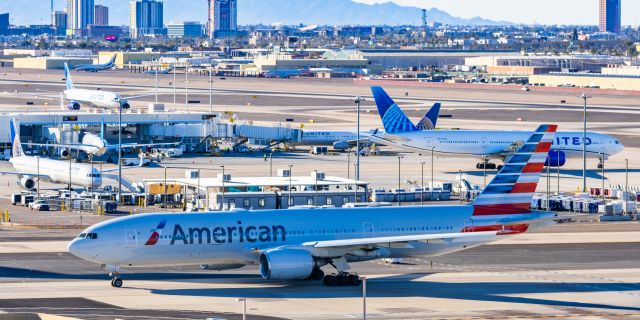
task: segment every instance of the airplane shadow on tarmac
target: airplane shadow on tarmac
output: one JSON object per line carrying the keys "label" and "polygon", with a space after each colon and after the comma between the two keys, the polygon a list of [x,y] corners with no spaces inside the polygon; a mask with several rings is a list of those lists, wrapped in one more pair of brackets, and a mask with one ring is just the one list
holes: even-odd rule
{"label": "airplane shadow on tarmac", "polygon": [[[565,179],[569,178],[573,179],[577,178],[582,179],[582,169],[575,169],[569,170],[561,169],[560,171],[561,179]],[[601,171],[598,169],[587,169],[587,177],[590,179],[596,179],[601,180],[602,178]],[[473,171],[462,171],[462,173],[469,176],[478,177],[483,177],[484,173],[481,169],[480,171],[475,170]],[[617,173],[625,173],[626,169],[605,169],[605,175],[605,179],[607,179],[606,174]],[[550,172],[551,180],[554,182],[557,176],[557,171],[555,168],[551,168]],[[498,172],[494,170],[487,170],[487,177],[491,178]],[[640,173],[640,169],[629,169],[629,174]],[[546,179],[546,168],[541,176],[541,181]],[[450,175],[458,174],[459,172],[450,171],[445,173]],[[621,182],[624,182],[622,178]]]}
{"label": "airplane shadow on tarmac", "polygon": [[[521,297],[512,295],[548,294],[570,292],[582,293],[597,292],[623,292],[640,290],[640,284],[605,283],[539,282],[478,282],[454,283],[423,281],[411,281],[430,275],[427,273],[418,273],[396,276],[390,276],[367,280],[367,297],[374,298],[417,297],[498,302],[540,305],[573,308],[591,308],[640,312],[640,307],[620,306],[602,303],[589,303],[574,301],[567,301],[529,297]],[[163,290],[144,288],[154,294],[168,295],[211,297],[278,298],[304,299],[341,298],[357,298],[362,296],[362,287],[326,287],[318,281],[274,282],[284,286],[278,287],[262,287],[266,283],[275,284],[264,281],[255,281],[255,287],[246,287],[247,282],[243,280],[244,288],[231,288],[227,287],[194,289],[175,289]]]}

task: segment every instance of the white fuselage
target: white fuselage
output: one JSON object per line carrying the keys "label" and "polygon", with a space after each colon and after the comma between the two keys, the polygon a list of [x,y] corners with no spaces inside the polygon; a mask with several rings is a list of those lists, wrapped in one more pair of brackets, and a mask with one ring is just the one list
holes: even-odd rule
{"label": "white fuselage", "polygon": [[[392,147],[426,154],[432,151],[441,154],[455,156],[464,156],[496,158],[503,158],[511,153],[509,148],[528,139],[531,133],[526,131],[483,131],[461,130],[429,130],[391,134],[381,134],[371,135],[370,140]],[[587,142],[586,151],[588,157],[596,158],[603,154],[607,157],[621,152],[624,147],[617,139],[604,134],[587,132]],[[557,132],[552,144],[551,151],[563,151],[567,157],[582,157],[583,141],[583,132]]]}
{"label": "white fuselage", "polygon": [[[164,266],[218,264],[254,264],[258,262],[257,251],[280,247],[313,249],[302,244],[317,241],[416,235],[458,233],[470,227],[495,226],[503,216],[491,216],[473,217],[473,206],[444,206],[365,208],[296,209],[280,210],[245,211],[222,213],[147,214],[120,218],[104,222],[86,229],[83,233],[96,233],[97,239],[76,238],[69,245],[69,251],[75,255],[95,263],[136,267],[145,266]],[[347,261],[362,261],[390,257],[436,256],[484,244],[503,236],[491,235],[480,239],[455,238],[448,241],[435,241],[413,242],[409,245],[399,244],[370,251],[356,250],[346,255]],[[314,257],[329,257],[342,255],[332,248],[313,251]],[[510,215],[510,219],[525,219],[534,214]],[[150,245],[149,240],[157,231],[157,242]]]}
{"label": "white fuselage", "polygon": [[[299,142],[293,143],[295,145],[308,146],[312,146],[316,145],[321,146],[327,145],[330,146],[337,142],[343,142],[356,141],[358,137],[357,131],[303,131]],[[365,139],[369,137],[372,133],[371,131],[360,131],[360,139]]]}
{"label": "white fuselage", "polygon": [[9,159],[9,161],[17,172],[21,173],[20,176],[36,179],[39,177],[44,180],[47,180],[53,183],[69,184],[87,187],[99,188],[102,183],[102,178],[99,170],[94,167],[92,171],[91,165],[79,163],[69,163],[69,161],[57,160],[27,156],[20,156]]}
{"label": "white fuselage", "polygon": [[64,91],[65,99],[94,107],[103,108],[112,108],[116,109],[120,107],[122,102],[122,98],[116,93],[107,91],[97,90],[91,90],[74,88],[72,89],[68,89]]}

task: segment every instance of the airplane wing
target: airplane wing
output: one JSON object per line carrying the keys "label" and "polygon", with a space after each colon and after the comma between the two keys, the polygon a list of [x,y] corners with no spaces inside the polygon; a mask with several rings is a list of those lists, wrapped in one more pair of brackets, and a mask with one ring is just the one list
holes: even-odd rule
{"label": "airplane wing", "polygon": [[30,146],[51,147],[62,148],[79,149],[80,147],[93,148],[97,148],[97,147],[93,145],[81,144],[53,144],[33,143],[23,143],[21,144]]}
{"label": "airplane wing", "polygon": [[[148,147],[169,146],[174,146],[178,145],[182,143],[182,141],[178,141],[180,142],[162,143],[152,143],[146,144],[130,143],[126,143],[121,145],[121,148],[129,148],[144,147]],[[108,149],[113,150],[118,149],[118,144],[113,144],[115,145],[110,145],[109,144]]]}
{"label": "airplane wing", "polygon": [[470,239],[477,240],[485,238],[489,240],[497,235],[498,231],[484,231],[482,232],[445,233],[437,234],[430,234],[416,235],[400,236],[380,237],[360,238],[337,240],[316,241],[303,243],[303,246],[318,248],[329,248],[352,247],[365,247],[369,246],[384,247],[388,247],[395,243],[402,243],[419,242],[433,240],[441,240],[451,242],[461,239],[467,240]]}
{"label": "airplane wing", "polygon": [[[36,174],[23,172],[19,172],[11,171],[12,172],[6,171],[0,171],[0,175],[15,175],[22,176],[37,177],[38,175]],[[39,177],[44,178],[49,178],[50,180],[50,175],[40,174]]]}

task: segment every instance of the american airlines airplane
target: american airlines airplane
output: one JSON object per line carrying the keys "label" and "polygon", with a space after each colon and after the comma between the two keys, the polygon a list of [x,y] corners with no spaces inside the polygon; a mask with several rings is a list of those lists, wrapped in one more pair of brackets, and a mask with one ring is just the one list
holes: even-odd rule
{"label": "american airlines airplane", "polygon": [[[121,267],[152,267],[190,265],[200,265],[204,268],[218,270],[235,268],[251,264],[258,265],[262,278],[271,280],[322,279],[326,285],[360,285],[358,277],[350,272],[349,263],[387,258],[438,256],[475,247],[558,220],[555,213],[530,211],[530,205],[557,127],[556,125],[543,125],[526,137],[524,142],[479,196],[470,205],[447,205],[429,206],[299,209],[251,211],[241,210],[223,213],[195,213],[145,214],[119,218],[97,224],[86,229],[67,245],[69,252],[80,258],[102,265],[112,276],[111,286],[120,287],[124,284],[119,273]],[[320,268],[330,264],[338,273],[326,276]]]}
{"label": "american airlines airplane", "polygon": [[[414,125],[387,93],[380,87],[371,87],[385,131],[372,134],[369,139],[374,142],[401,149],[425,154],[433,151],[444,156],[469,156],[477,158],[498,159],[503,161],[512,155],[514,150],[529,136],[529,132],[525,131],[473,130],[424,130]],[[565,165],[567,158],[582,158],[583,132],[558,132],[555,137],[549,155],[545,164],[555,167]],[[608,135],[592,132],[587,132],[586,141],[586,151],[589,158],[600,159],[603,154],[607,158],[623,151],[624,147],[618,140]],[[496,169],[496,164],[488,162],[479,162],[475,167],[482,170],[486,164],[487,169]]]}
{"label": "american airlines airplane", "polygon": [[79,110],[82,104],[84,104],[92,107],[108,109],[116,109],[121,108],[126,109],[130,108],[129,100],[150,95],[143,95],[124,98],[114,92],[99,90],[79,89],[74,87],[68,65],[65,62],[64,69],[65,67],[66,90],[63,91],[62,96],[63,99],[69,101],[68,108],[71,110]]}
{"label": "american airlines airplane", "polygon": [[117,56],[115,53],[112,58],[106,63],[102,64],[89,64],[79,65],[75,67],[74,66],[74,70],[79,71],[96,72],[111,69],[115,66],[115,61]]}
{"label": "american airlines airplane", "polygon": [[35,188],[38,179],[54,183],[78,185],[84,187],[99,188],[102,183],[102,177],[101,173],[109,172],[118,169],[100,171],[96,168],[92,168],[89,164],[71,163],[71,169],[69,166],[69,161],[56,160],[25,155],[22,148],[19,133],[19,125],[16,120],[12,119],[10,125],[11,138],[13,142],[12,157],[9,161],[12,165],[15,171],[11,172],[0,172],[0,174],[7,175],[17,175],[19,179],[18,182],[22,187],[30,190]]}

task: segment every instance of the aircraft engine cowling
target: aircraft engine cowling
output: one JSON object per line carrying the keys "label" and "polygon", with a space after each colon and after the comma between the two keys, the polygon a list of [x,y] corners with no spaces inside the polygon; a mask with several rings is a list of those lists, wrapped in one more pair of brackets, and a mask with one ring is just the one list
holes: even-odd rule
{"label": "aircraft engine cowling", "polygon": [[32,178],[28,177],[22,177],[19,182],[22,187],[29,190],[34,189],[36,184],[35,182]]}
{"label": "aircraft engine cowling", "polygon": [[123,101],[121,104],[122,109],[130,109],[131,106],[130,105],[127,101]]}
{"label": "aircraft engine cowling", "polygon": [[349,148],[349,145],[348,141],[337,141],[333,143],[333,148],[336,150],[345,150]]}
{"label": "aircraft engine cowling", "polygon": [[545,166],[557,167],[561,167],[565,165],[566,161],[566,155],[563,151],[551,150],[549,153],[547,158],[545,162]]}
{"label": "aircraft engine cowling", "polygon": [[68,107],[69,110],[80,110],[81,106],[78,102],[74,101],[70,101],[72,102],[69,102]]}
{"label": "aircraft engine cowling", "polygon": [[291,280],[308,278],[311,274],[315,266],[314,258],[312,256],[308,251],[300,249],[272,249],[264,252],[260,255],[259,262],[261,276],[265,279],[280,280]]}
{"label": "aircraft engine cowling", "polygon": [[60,157],[66,159],[70,156],[70,152],[69,149],[60,149],[59,153]]}
{"label": "aircraft engine cowling", "polygon": [[245,266],[244,264],[226,264],[220,263],[222,264],[212,264],[200,265],[201,268],[207,270],[213,270],[220,271],[225,270],[236,269],[241,268]]}

